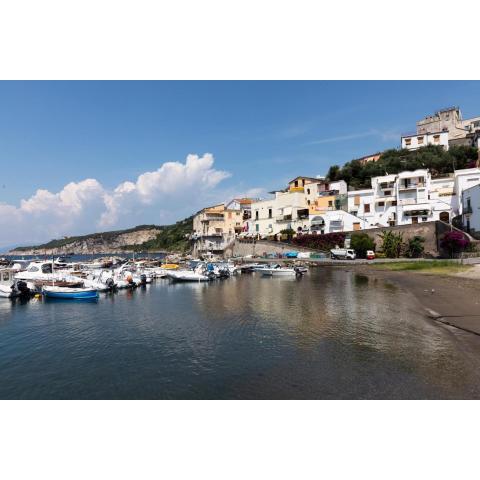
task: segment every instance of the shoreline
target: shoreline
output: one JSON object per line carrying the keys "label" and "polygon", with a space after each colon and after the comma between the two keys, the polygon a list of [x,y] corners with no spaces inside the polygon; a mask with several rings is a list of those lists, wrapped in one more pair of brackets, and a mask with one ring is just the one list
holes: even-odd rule
{"label": "shoreline", "polygon": [[476,335],[480,335],[480,297],[478,293],[480,284],[479,279],[460,275],[438,275],[408,271],[394,271],[375,269],[365,265],[354,265],[353,270],[358,273],[366,275],[372,278],[391,282],[410,292],[417,302],[419,308],[423,310],[422,314],[431,319],[452,326]]}

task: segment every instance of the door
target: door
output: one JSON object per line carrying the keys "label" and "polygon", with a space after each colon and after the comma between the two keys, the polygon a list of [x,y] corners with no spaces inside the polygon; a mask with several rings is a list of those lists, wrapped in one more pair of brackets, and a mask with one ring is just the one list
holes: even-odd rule
{"label": "door", "polygon": [[359,222],[355,222],[354,224],[353,222],[353,230],[356,231],[360,230],[360,224]]}
{"label": "door", "polygon": [[412,224],[418,224],[418,217],[412,217]]}

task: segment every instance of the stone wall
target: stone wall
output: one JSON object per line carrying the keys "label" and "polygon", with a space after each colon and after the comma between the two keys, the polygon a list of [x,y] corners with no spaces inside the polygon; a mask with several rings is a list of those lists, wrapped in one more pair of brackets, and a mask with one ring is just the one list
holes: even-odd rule
{"label": "stone wall", "polygon": [[260,255],[274,253],[285,253],[289,251],[306,252],[315,252],[316,250],[305,248],[301,248],[295,245],[285,244],[287,243],[268,241],[260,240],[256,241],[250,240],[249,241],[237,239],[231,247],[225,251],[225,257],[255,255]]}
{"label": "stone wall", "polygon": [[[424,248],[424,252],[426,256],[439,257],[437,256],[448,257],[448,252],[444,251],[440,245],[444,234],[452,229],[460,231],[446,223],[441,221],[428,222],[390,227],[382,227],[363,230],[361,231],[370,235],[374,240],[376,245],[376,249],[380,250],[382,241],[379,235],[384,231],[388,230],[397,233],[401,233],[403,237],[403,241],[407,241],[415,236],[420,236],[425,239]],[[346,232],[351,234],[356,232]]]}

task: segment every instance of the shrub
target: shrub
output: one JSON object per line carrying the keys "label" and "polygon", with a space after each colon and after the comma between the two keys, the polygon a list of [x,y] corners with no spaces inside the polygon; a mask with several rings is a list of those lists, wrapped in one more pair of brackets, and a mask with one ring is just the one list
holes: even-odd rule
{"label": "shrub", "polygon": [[410,258],[417,258],[423,255],[424,250],[424,246],[425,238],[419,236],[415,236],[407,241],[405,255]]}
{"label": "shrub", "polygon": [[346,234],[342,232],[332,233],[320,235],[314,234],[306,234],[298,236],[293,239],[293,243],[296,245],[318,250],[327,251],[338,246],[343,246],[345,240]]}
{"label": "shrub", "polygon": [[375,250],[375,245],[374,240],[366,233],[354,233],[351,238],[351,248],[355,250],[356,254],[359,258],[366,258],[366,254],[367,250]]}
{"label": "shrub", "polygon": [[463,251],[469,247],[470,241],[463,233],[458,231],[453,230],[445,234],[441,242],[441,247],[447,250],[452,258],[455,254]]}
{"label": "shrub", "polygon": [[379,235],[382,240],[382,246],[381,248],[386,257],[391,258],[397,258],[401,256],[403,245],[403,237],[401,233],[396,234],[392,231],[388,230],[383,232]]}

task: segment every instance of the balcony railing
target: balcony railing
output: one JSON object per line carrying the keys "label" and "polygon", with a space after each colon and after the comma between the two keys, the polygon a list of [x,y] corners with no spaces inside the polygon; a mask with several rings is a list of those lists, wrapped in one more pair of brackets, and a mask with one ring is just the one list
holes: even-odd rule
{"label": "balcony railing", "polygon": [[463,212],[465,214],[469,214],[473,213],[473,211],[471,205],[468,205],[464,207]]}
{"label": "balcony railing", "polygon": [[282,222],[283,221],[292,221],[292,214],[288,214],[290,215],[281,215],[276,217],[276,221]]}
{"label": "balcony railing", "polygon": [[404,184],[400,184],[399,186],[399,190],[408,190],[425,187],[425,183],[423,182],[410,182],[412,183]]}

